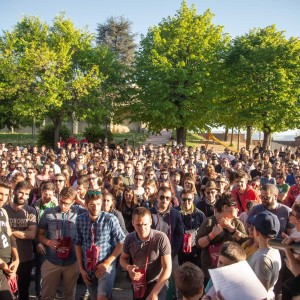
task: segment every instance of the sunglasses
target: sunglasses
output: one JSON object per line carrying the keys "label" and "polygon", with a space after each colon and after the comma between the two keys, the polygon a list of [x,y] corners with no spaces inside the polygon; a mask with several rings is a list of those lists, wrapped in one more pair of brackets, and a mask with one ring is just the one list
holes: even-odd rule
{"label": "sunglasses", "polygon": [[182,201],[186,202],[187,201],[191,202],[192,201],[194,200],[191,198],[182,198]]}
{"label": "sunglasses", "polygon": [[100,196],[101,194],[101,192],[96,190],[88,190],[87,195],[93,195]]}
{"label": "sunglasses", "polygon": [[64,182],[66,180],[55,180],[55,182]]}
{"label": "sunglasses", "polygon": [[158,198],[161,200],[165,200],[166,199],[168,201],[172,200],[171,199],[171,197],[162,195]]}

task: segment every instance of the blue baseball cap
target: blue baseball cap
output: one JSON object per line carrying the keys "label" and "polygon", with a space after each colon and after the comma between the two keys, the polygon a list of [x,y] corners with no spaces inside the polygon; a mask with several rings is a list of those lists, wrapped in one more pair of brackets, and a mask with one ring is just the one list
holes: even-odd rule
{"label": "blue baseball cap", "polygon": [[274,238],[278,235],[280,228],[280,223],[278,217],[274,214],[268,211],[265,211],[258,214],[253,221],[253,224],[257,231],[266,236],[270,238]]}

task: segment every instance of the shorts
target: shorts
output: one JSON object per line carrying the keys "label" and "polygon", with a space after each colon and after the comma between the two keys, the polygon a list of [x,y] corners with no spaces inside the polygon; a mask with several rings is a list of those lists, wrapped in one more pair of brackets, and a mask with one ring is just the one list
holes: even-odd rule
{"label": "shorts", "polygon": [[90,299],[92,300],[96,300],[98,295],[99,296],[104,296],[110,298],[112,297],[112,292],[114,285],[116,274],[116,264],[114,261],[108,268],[105,274],[98,278],[94,277],[93,279],[92,277],[92,284],[87,286],[90,294]]}

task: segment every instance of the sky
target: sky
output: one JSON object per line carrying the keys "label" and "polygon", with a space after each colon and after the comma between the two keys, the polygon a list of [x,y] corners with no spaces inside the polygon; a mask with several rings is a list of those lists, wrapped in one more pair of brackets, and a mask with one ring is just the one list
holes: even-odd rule
{"label": "sky", "polygon": [[[14,25],[25,15],[37,16],[42,20],[50,24],[55,16],[60,12],[64,11],[67,17],[71,19],[77,27],[83,28],[87,27],[90,32],[95,32],[98,23],[103,24],[110,17],[117,17],[122,16],[132,22],[132,32],[137,34],[137,41],[139,41],[141,34],[146,35],[149,27],[157,25],[165,18],[169,16],[174,16],[181,6],[182,0],[74,0],[0,0],[0,32],[3,30],[11,30]],[[251,29],[260,27],[261,28],[275,24],[279,30],[285,30],[287,38],[293,36],[300,37],[300,20],[299,16],[300,8],[300,0],[188,0],[187,3],[190,8],[193,3],[197,10],[198,14],[202,14],[209,8],[215,16],[213,20],[213,24],[224,26],[223,31],[228,33],[233,37],[242,35],[246,33]]]}
{"label": "sky", "polygon": [[[176,15],[181,5],[182,0],[70,0],[0,0],[0,35],[4,29],[10,31],[17,22],[24,16],[37,16],[43,21],[51,24],[54,17],[61,12],[65,12],[66,17],[70,18],[77,28],[85,28],[91,32],[96,32],[97,24],[103,24],[109,17],[118,17],[122,16],[126,19],[132,22],[132,32],[137,34],[136,42],[139,42],[141,34],[146,35],[149,28],[159,24],[165,18]],[[278,30],[285,31],[286,38],[293,37],[300,37],[300,0],[186,0],[189,7],[194,4],[198,14],[202,14],[209,8],[214,15],[213,24],[223,26],[223,32],[228,34],[233,38],[248,33],[250,29],[257,28],[263,28],[270,25],[275,24]],[[295,136],[295,131],[289,131],[285,134]]]}

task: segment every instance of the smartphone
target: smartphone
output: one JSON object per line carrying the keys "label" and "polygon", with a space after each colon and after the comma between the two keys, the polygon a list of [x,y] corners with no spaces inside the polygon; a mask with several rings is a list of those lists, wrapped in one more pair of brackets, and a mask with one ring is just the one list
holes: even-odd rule
{"label": "smartphone", "polygon": [[297,243],[295,242],[288,245],[286,244],[282,244],[282,239],[281,239],[275,238],[277,239],[270,239],[268,243],[270,247],[280,250],[284,250],[286,248],[290,248],[293,253],[298,254],[300,255],[300,244],[298,241]]}

